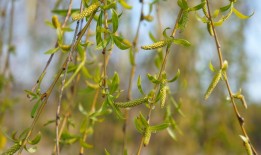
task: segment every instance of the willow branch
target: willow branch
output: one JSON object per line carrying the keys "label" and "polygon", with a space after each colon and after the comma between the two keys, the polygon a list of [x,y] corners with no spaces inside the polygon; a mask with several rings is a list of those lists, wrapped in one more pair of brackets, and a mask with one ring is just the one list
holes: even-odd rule
{"label": "willow branch", "polygon": [[[161,81],[159,80],[162,78],[162,74],[165,69],[166,64],[168,56],[170,52],[170,46],[167,46],[166,51],[166,53],[161,66],[157,80]],[[172,32],[171,37],[174,37],[178,28],[178,22],[180,19],[182,15],[183,11],[184,10],[180,9]],[[147,121],[149,125],[150,123],[150,121],[153,108],[154,105],[152,104],[150,104],[149,112],[147,116]],[[142,138],[140,142],[139,148],[136,155],[140,155],[141,150],[142,150],[144,138],[142,136]],[[154,89],[155,93],[157,91],[160,85],[161,84],[155,84]],[[155,97],[151,100],[154,101],[156,97],[157,96],[153,96]]]}
{"label": "willow branch", "polygon": [[[225,83],[227,88],[233,108],[234,111],[238,121],[241,129],[244,136],[248,139],[251,146],[252,152],[253,150],[254,155],[257,155],[257,153],[255,149],[251,143],[248,135],[245,128],[245,123],[244,119],[240,114],[235,102],[234,99],[230,84],[228,78],[226,78],[228,77],[224,78]],[[218,54],[218,56],[220,64],[220,68],[222,68],[223,64],[223,60],[221,48],[217,34],[215,28],[212,18],[210,8],[209,2],[210,1],[206,0],[206,4],[208,9],[209,19],[211,24],[211,28],[212,28],[215,42]]]}

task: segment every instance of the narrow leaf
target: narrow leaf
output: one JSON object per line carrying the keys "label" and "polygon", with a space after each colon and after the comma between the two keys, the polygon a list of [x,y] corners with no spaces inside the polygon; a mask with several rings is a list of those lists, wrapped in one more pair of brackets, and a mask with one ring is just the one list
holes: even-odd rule
{"label": "narrow leaf", "polygon": [[44,54],[51,54],[56,53],[59,49],[59,47],[58,47],[51,49],[45,52]]}
{"label": "narrow leaf", "polygon": [[180,71],[179,68],[175,76],[170,80],[167,81],[170,82],[170,83],[175,81],[179,78],[180,74]]}
{"label": "narrow leaf", "polygon": [[192,44],[188,41],[184,39],[174,39],[173,41],[175,44],[182,45],[186,47],[192,46],[190,45]]}
{"label": "narrow leaf", "polygon": [[138,89],[142,95],[146,95],[145,94],[142,88],[141,83],[141,78],[140,74],[137,81],[137,85]]}
{"label": "narrow leaf", "polygon": [[132,45],[129,41],[118,36],[112,35],[113,40],[115,44],[119,49],[124,50],[125,50],[131,47]]}
{"label": "narrow leaf", "polygon": [[113,33],[115,33],[117,31],[118,27],[118,17],[117,13],[113,8],[112,10],[112,19],[113,29]]}
{"label": "narrow leaf", "polygon": [[243,14],[236,9],[234,8],[232,9],[236,16],[240,18],[241,19],[247,19],[251,17],[254,13],[254,12],[250,15],[248,16]]}
{"label": "narrow leaf", "polygon": [[158,131],[163,130],[169,127],[169,123],[161,123],[163,124],[152,126],[150,126],[150,130],[153,132],[157,132]]}

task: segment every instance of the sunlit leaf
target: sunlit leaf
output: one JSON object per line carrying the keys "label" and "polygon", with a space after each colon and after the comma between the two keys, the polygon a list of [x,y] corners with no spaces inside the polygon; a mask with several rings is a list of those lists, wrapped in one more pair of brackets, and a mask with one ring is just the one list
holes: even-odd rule
{"label": "sunlit leaf", "polygon": [[124,50],[129,49],[132,45],[128,40],[124,39],[121,37],[114,35],[112,35],[113,40],[115,44],[119,49]]}
{"label": "sunlit leaf", "polygon": [[158,125],[152,126],[150,126],[150,130],[153,132],[157,132],[158,131],[163,130],[169,127],[169,123],[163,123]]}
{"label": "sunlit leaf", "polygon": [[167,81],[169,82],[173,82],[177,80],[179,78],[180,74],[180,71],[179,68],[175,76],[170,80]]}
{"label": "sunlit leaf", "polygon": [[175,39],[174,38],[173,43],[180,45],[182,45],[186,47],[192,46],[190,45],[192,44],[188,41],[184,39]]}
{"label": "sunlit leaf", "polygon": [[234,8],[232,9],[235,15],[241,19],[247,19],[251,17],[253,14],[254,16],[254,12],[250,15],[248,16],[243,14],[236,9]]}
{"label": "sunlit leaf", "polygon": [[59,47],[58,47],[51,49],[45,52],[44,54],[51,54],[56,53],[59,49]]}
{"label": "sunlit leaf", "polygon": [[34,145],[38,144],[40,142],[41,138],[41,134],[39,131],[38,133],[33,140],[27,142],[30,143],[28,144]]}
{"label": "sunlit leaf", "polygon": [[119,3],[126,9],[132,9],[132,5],[131,7],[129,4],[127,4],[125,0],[119,0]]}

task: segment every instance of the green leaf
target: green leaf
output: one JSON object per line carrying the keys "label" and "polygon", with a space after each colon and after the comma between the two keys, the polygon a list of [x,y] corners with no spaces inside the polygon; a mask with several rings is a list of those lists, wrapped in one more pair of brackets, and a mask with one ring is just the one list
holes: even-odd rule
{"label": "green leaf", "polygon": [[167,128],[168,133],[173,140],[177,140],[176,134],[175,133],[171,128]]}
{"label": "green leaf", "polygon": [[247,19],[250,18],[253,14],[254,16],[254,12],[250,15],[248,16],[243,14],[236,9],[234,8],[232,8],[232,10],[236,16],[240,18],[241,19]]}
{"label": "green leaf", "polygon": [[170,80],[167,81],[169,82],[173,82],[177,80],[179,78],[180,74],[180,71],[179,68],[175,76]]}
{"label": "green leaf", "polygon": [[102,21],[103,15],[103,11],[101,11],[97,21],[96,30],[96,44],[99,45],[102,40],[101,32],[97,30],[100,28],[98,27],[102,27]]}
{"label": "green leaf", "polygon": [[30,129],[28,128],[26,129],[20,134],[18,139],[20,139],[20,140],[25,138],[28,133]]}
{"label": "green leaf", "polygon": [[149,32],[149,36],[150,38],[153,42],[157,42],[157,41],[153,34],[151,33],[153,32]]}
{"label": "green leaf", "polygon": [[82,114],[86,116],[88,116],[88,114],[86,110],[84,108],[81,103],[79,103],[78,108],[81,114]]}
{"label": "green leaf", "polygon": [[188,41],[184,39],[174,39],[173,42],[175,44],[182,45],[186,47],[192,46],[190,45],[192,44]]}
{"label": "green leaf", "polygon": [[196,11],[200,9],[202,9],[205,4],[205,2],[204,2],[200,4],[188,9],[188,11]]}
{"label": "green leaf", "polygon": [[230,9],[232,5],[230,4],[232,3],[229,4],[225,6],[220,8],[219,10],[222,12],[224,12]]}
{"label": "green leaf", "polygon": [[157,84],[161,82],[155,77],[148,73],[147,76],[150,81],[155,84]]}
{"label": "green leaf", "polygon": [[128,49],[132,46],[130,42],[127,40],[115,35],[112,35],[113,40],[115,44],[119,49],[124,50]]}
{"label": "green leaf", "polygon": [[59,49],[59,47],[58,47],[51,49],[45,52],[44,54],[51,54],[56,53]]}
{"label": "green leaf", "polygon": [[140,74],[137,81],[137,85],[138,89],[142,95],[146,95],[145,94],[142,88],[141,83],[141,78]]}
{"label": "green leaf", "polygon": [[133,48],[130,48],[129,51],[129,57],[130,63],[133,67],[135,64],[135,56],[134,54],[135,50],[134,52],[135,48],[133,51]]}
{"label": "green leaf", "polygon": [[[68,9],[62,10],[64,9],[56,9],[51,11],[53,12],[51,13],[57,14],[61,16],[66,16],[68,11]],[[71,14],[76,13],[74,12],[78,12],[81,10],[77,9],[71,9]]]}
{"label": "green leaf", "polygon": [[112,19],[113,29],[113,33],[115,33],[117,31],[118,27],[118,17],[117,12],[113,9],[111,9],[112,13]]}
{"label": "green leaf", "polygon": [[178,22],[178,27],[182,32],[186,27],[187,25],[189,12],[187,11],[183,11],[182,15],[179,21]]}
{"label": "green leaf", "polygon": [[116,93],[114,92],[118,89],[120,81],[119,76],[117,72],[115,72],[113,77],[112,82],[110,89],[110,94]]}
{"label": "green leaf", "polygon": [[163,35],[165,39],[169,39],[170,38],[167,34],[167,30],[171,28],[168,27],[164,29],[166,30],[163,31]]}
{"label": "green leaf", "polygon": [[209,69],[213,72],[217,71],[216,70],[214,66],[213,67],[211,60],[209,63]]}
{"label": "green leaf", "polygon": [[40,142],[41,138],[41,134],[39,131],[38,133],[33,140],[27,142],[30,143],[28,144],[34,145],[38,144]]}
{"label": "green leaf", "polygon": [[113,110],[116,114],[118,118],[123,119],[124,119],[123,115],[119,109],[119,108],[115,106],[113,102],[115,102],[113,100],[113,96],[112,95],[108,95],[106,99],[106,103],[110,105]]}
{"label": "green leaf", "polygon": [[33,92],[28,90],[24,90],[27,94],[28,95],[33,97],[37,97],[37,94]]}
{"label": "green leaf", "polygon": [[96,50],[100,50],[106,48],[109,43],[111,39],[111,37],[106,38],[108,39],[103,40],[96,46]]}
{"label": "green leaf", "polygon": [[144,127],[139,117],[137,117],[137,119],[136,117],[134,121],[135,127],[139,133],[143,133]]}
{"label": "green leaf", "polygon": [[33,107],[33,108],[31,112],[31,117],[34,118],[40,104],[42,103],[40,97]]}
{"label": "green leaf", "polygon": [[113,1],[113,2],[107,5],[103,6],[102,7],[103,10],[106,10],[111,9],[116,7],[116,1]]}
{"label": "green leaf", "polygon": [[85,142],[81,139],[80,141],[80,145],[85,148],[88,149],[93,148],[93,145],[89,144]]}
{"label": "green leaf", "polygon": [[30,153],[35,153],[37,151],[37,147],[35,146],[28,148],[25,146],[25,150]]}
{"label": "green leaf", "polygon": [[150,130],[153,132],[157,132],[158,131],[163,130],[169,127],[169,123],[161,123],[163,124],[152,126],[150,126]]}
{"label": "green leaf", "polygon": [[131,6],[124,1],[126,0],[119,0],[119,3],[126,9],[132,9],[132,6]]}
{"label": "green leaf", "polygon": [[143,115],[142,114],[141,112],[139,117],[141,121],[141,122],[145,128],[148,127],[149,127],[149,125],[147,121]]}
{"label": "green leaf", "polygon": [[187,8],[188,10],[188,5],[186,0],[178,0],[177,2],[179,7],[182,9],[186,10]]}

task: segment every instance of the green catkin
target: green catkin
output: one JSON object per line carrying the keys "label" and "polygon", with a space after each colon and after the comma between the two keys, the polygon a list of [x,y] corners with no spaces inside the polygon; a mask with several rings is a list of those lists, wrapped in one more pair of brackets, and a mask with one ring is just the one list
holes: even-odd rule
{"label": "green catkin", "polygon": [[207,7],[206,0],[201,0],[202,3],[206,2],[205,3],[202,9],[204,14],[208,19],[209,17],[209,13],[208,15]]}
{"label": "green catkin", "polygon": [[144,134],[144,138],[143,145],[146,146],[148,145],[151,137],[151,131],[149,127],[146,127]]}
{"label": "green catkin", "polygon": [[14,145],[5,152],[4,152],[0,155],[13,155],[14,154],[20,149],[21,145],[17,144]]}
{"label": "green catkin", "polygon": [[166,86],[162,86],[162,88],[160,90],[160,104],[161,108],[165,108],[164,107],[166,101],[167,87]]}
{"label": "green catkin", "polygon": [[214,34],[212,26],[210,22],[207,23],[207,28],[210,35],[213,36],[214,36]]}
{"label": "green catkin", "polygon": [[52,23],[53,25],[56,29],[61,27],[60,23],[57,16],[55,15],[53,16],[52,17]]}
{"label": "green catkin", "polygon": [[208,98],[214,89],[216,87],[222,76],[222,70],[219,70],[212,80],[212,81],[207,90],[204,96],[205,100],[208,99]]}
{"label": "green catkin", "polygon": [[80,20],[87,16],[91,15],[91,14],[99,8],[100,4],[100,2],[97,2],[91,5],[87,8],[82,11],[82,13],[73,15],[72,18],[75,22],[75,20]]}
{"label": "green catkin", "polygon": [[174,40],[172,39],[168,39],[160,41],[154,43],[150,45],[141,46],[142,49],[147,50],[155,49],[160,48],[172,42]]}
{"label": "green catkin", "polygon": [[148,99],[146,96],[145,98],[141,98],[133,100],[126,102],[116,102],[114,103],[116,107],[122,108],[126,108],[133,107],[139,105],[148,101]]}

